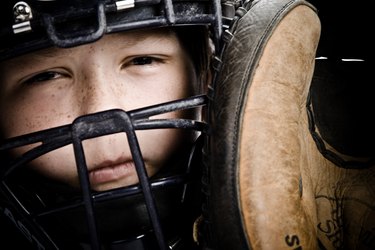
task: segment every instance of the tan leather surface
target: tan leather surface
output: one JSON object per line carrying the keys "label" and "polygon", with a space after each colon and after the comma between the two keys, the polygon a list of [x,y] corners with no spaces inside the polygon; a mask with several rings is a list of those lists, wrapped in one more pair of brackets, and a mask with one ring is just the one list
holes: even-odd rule
{"label": "tan leather surface", "polygon": [[[239,184],[242,215],[250,244],[253,249],[302,249],[317,249],[317,208],[315,204],[315,197],[317,189],[315,171],[316,166],[325,167],[327,163],[318,152],[308,130],[305,104],[314,68],[314,58],[320,34],[320,23],[316,14],[312,9],[305,6],[298,6],[289,13],[281,22],[275,30],[265,48],[251,86],[248,93],[241,131],[240,153]],[[299,188],[302,179],[303,190]]]}
{"label": "tan leather surface", "polygon": [[326,160],[322,160],[319,167],[313,162],[309,165],[318,167],[316,169],[311,169],[317,212],[317,229],[318,237],[326,249],[355,249],[366,250],[375,249],[375,168],[363,169],[359,170],[339,168]]}

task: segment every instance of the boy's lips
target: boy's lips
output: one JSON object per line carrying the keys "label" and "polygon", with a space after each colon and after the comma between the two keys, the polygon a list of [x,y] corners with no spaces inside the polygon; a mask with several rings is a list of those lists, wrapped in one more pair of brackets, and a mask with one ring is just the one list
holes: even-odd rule
{"label": "boy's lips", "polygon": [[121,162],[116,162],[118,163],[109,162],[101,164],[97,167],[91,170],[89,170],[89,177],[91,185],[95,185],[103,183],[105,183],[118,180],[128,176],[130,177],[134,172],[135,168],[134,163],[133,161],[125,161]]}

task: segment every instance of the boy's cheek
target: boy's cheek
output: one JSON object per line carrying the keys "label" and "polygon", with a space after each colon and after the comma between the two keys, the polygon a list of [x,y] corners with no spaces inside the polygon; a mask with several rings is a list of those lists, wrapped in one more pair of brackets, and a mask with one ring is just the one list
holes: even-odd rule
{"label": "boy's cheek", "polygon": [[28,114],[27,110],[23,111],[25,112],[19,111],[21,112],[13,112],[4,114],[5,119],[1,119],[3,120],[1,127],[1,130],[5,138],[9,138],[22,135],[33,132],[37,131],[42,127],[42,123],[40,119],[36,118],[35,114],[33,119],[29,116],[33,114]]}
{"label": "boy's cheek", "polygon": [[52,105],[48,103],[38,103],[33,103],[33,105],[25,103],[19,104],[21,103],[9,103],[4,107],[0,107],[0,117],[1,121],[0,126],[1,135],[5,138],[9,138],[42,130],[71,123],[74,116],[72,111],[68,110],[62,110],[61,109],[59,113],[56,108]]}

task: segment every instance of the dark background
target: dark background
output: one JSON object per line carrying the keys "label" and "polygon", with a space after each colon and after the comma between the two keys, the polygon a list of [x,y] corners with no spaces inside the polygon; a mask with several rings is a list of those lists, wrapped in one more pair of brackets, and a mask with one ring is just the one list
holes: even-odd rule
{"label": "dark background", "polygon": [[321,36],[317,51],[317,57],[314,75],[311,87],[312,102],[314,109],[315,122],[321,133],[322,138],[341,153],[356,157],[375,157],[375,124],[374,119],[375,95],[375,66],[374,62],[375,30],[375,0],[350,1],[324,0],[312,0],[310,1],[317,9],[321,24]]}

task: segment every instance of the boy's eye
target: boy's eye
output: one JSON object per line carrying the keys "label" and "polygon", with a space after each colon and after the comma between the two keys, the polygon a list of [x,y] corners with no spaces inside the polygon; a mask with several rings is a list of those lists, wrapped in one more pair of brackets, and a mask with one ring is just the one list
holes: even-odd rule
{"label": "boy's eye", "polygon": [[150,67],[152,68],[157,66],[160,64],[164,64],[166,59],[163,56],[159,55],[154,56],[152,55],[140,55],[138,56],[133,56],[128,58],[123,62],[122,67],[124,69],[129,67],[131,68],[134,66],[136,70],[143,70],[143,67],[149,68]]}
{"label": "boy's eye", "polygon": [[47,71],[35,75],[27,79],[24,83],[27,84],[37,83],[46,81],[56,79],[62,76],[62,74],[58,72],[51,71]]}
{"label": "boy's eye", "polygon": [[152,64],[155,60],[155,58],[146,56],[142,56],[144,57],[137,57],[132,60],[132,64],[135,65],[143,65]]}

